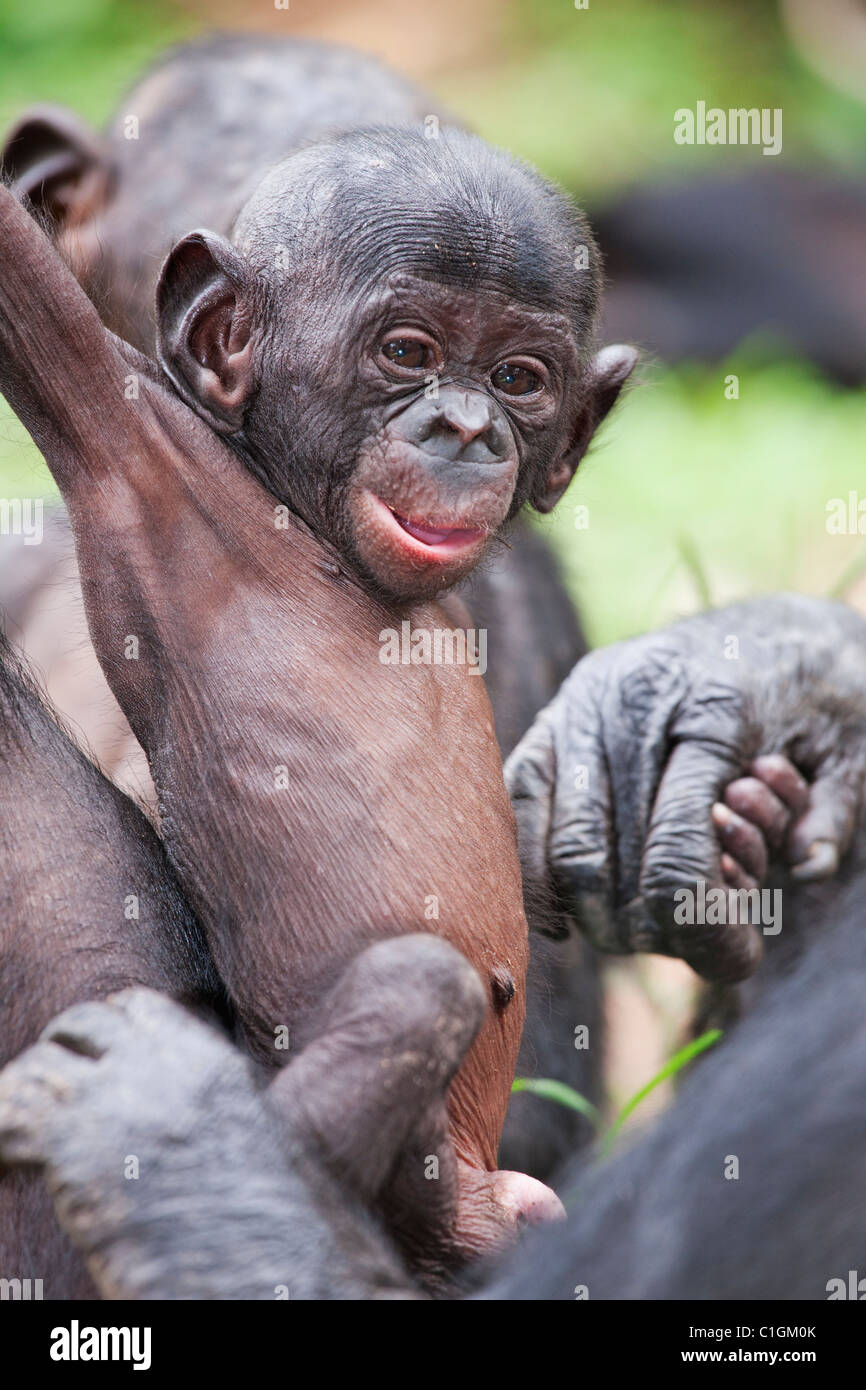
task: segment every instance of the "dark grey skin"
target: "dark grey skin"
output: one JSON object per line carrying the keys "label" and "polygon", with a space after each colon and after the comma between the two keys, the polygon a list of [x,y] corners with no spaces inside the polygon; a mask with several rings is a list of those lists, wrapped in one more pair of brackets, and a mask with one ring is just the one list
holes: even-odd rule
{"label": "dark grey skin", "polygon": [[[688,881],[753,888],[765,878],[770,860],[788,869],[791,884],[833,876],[862,817],[866,768],[866,621],[842,604],[802,596],[784,595],[755,600],[683,621],[662,632],[597,650],[583,660],[506,763],[506,780],[517,817],[522,866],[528,892],[548,893],[553,929],[557,913],[575,922],[600,949],[617,953],[646,950],[683,957],[704,977],[728,984],[751,974],[761,957],[761,937],[751,926],[676,927],[673,894]],[[738,656],[726,657],[732,637],[738,642]],[[580,787],[575,785],[574,769],[585,768]]]}
{"label": "dark grey skin", "polygon": [[[591,1167],[582,1161],[567,1174],[569,1220],[531,1234],[501,1265],[477,1273],[475,1297],[488,1300],[661,1299],[825,1299],[861,1262],[865,1245],[863,1112],[866,1107],[866,1030],[862,900],[866,853],[862,836],[834,883],[801,887],[791,910],[791,927],[798,936],[816,914],[822,931],[804,933],[797,965],[770,978],[762,1007],[694,1069],[669,1112],[614,1159]],[[414,1287],[395,1270],[387,1244],[358,1214],[352,1181],[341,1194],[310,1169],[306,1118],[287,1128],[258,1096],[242,1061],[224,1040],[165,999],[135,990],[110,1003],[74,1010],[49,1027],[45,1039],[0,1074],[0,1154],[9,1163],[28,1161],[44,1168],[62,1221],[85,1256],[105,1296],[125,1298],[273,1298],[275,1284],[291,1287],[294,1297],[411,1296]],[[439,1003],[453,1021],[474,1008],[457,969],[452,980],[442,974]],[[131,1148],[140,1155],[142,1179],[126,1185],[127,1206],[117,1207],[117,1157]],[[382,1101],[373,1087],[370,1112],[360,1103],[341,1138],[347,1148]],[[421,1018],[417,1042],[430,1062],[443,1052],[442,1037]],[[171,1105],[165,1102],[166,1079],[141,1045],[142,1034],[169,1069]],[[417,1114],[423,1107],[428,1071],[415,1062]],[[727,1179],[732,1157],[739,1161],[739,1177]],[[388,1124],[376,1132],[388,1152]]]}
{"label": "dark grey skin", "polygon": [[[4,640],[0,641],[0,891],[0,1063],[4,1064],[31,1045],[58,1010],[132,986],[148,986],[191,1006],[226,1016],[224,994],[202,934],[182,896],[161,843],[143,814],[84,757],[53,719]],[[91,1280],[57,1224],[41,1183],[31,1175],[15,1173],[0,1180],[0,1265],[5,1277],[42,1277],[45,1298],[94,1297]],[[138,917],[131,916],[130,894],[136,896]]]}

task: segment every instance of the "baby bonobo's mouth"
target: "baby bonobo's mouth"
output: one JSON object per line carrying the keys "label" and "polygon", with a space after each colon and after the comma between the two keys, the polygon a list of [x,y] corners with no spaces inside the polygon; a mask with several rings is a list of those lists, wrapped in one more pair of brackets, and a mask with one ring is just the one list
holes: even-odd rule
{"label": "baby bonobo's mouth", "polygon": [[482,528],[435,527],[429,524],[411,520],[403,516],[393,508],[388,507],[397,522],[411,537],[428,547],[439,547],[448,543],[451,549],[473,544],[484,537]]}
{"label": "baby bonobo's mouth", "polygon": [[405,598],[432,597],[466,576],[479,560],[499,522],[498,516],[489,518],[480,508],[471,512],[420,498],[410,502],[403,497],[393,497],[386,502],[371,489],[361,488],[353,499],[352,512],[356,556],[364,572],[387,592]]}
{"label": "baby bonobo's mouth", "polygon": [[454,525],[451,518],[405,515],[408,510],[385,502],[373,492],[366,492],[368,524],[395,556],[402,553],[412,565],[445,563],[467,556],[470,551],[481,548],[487,540],[489,530],[483,525]]}

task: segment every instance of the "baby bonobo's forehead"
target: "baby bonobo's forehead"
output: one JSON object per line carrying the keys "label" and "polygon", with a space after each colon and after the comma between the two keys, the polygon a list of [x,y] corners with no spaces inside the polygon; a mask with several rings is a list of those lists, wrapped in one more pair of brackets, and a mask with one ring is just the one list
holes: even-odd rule
{"label": "baby bonobo's forehead", "polygon": [[355,294],[403,275],[449,290],[486,291],[527,307],[583,321],[593,318],[598,293],[599,257],[585,220],[573,204],[526,165],[462,132],[442,129],[437,139],[426,139],[421,127],[362,130],[300,152],[270,172],[243,211],[235,229],[240,245],[266,268],[275,240],[285,247],[287,263],[319,278],[337,279]]}

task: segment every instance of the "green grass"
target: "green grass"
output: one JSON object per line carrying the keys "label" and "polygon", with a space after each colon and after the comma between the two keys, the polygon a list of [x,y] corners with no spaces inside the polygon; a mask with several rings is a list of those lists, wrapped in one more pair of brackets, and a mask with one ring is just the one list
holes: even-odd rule
{"label": "green grass", "polygon": [[714,1029],[706,1032],[677,1051],[657,1073],[625,1103],[610,1126],[605,1129],[601,1112],[596,1106],[575,1089],[560,1081],[542,1078],[534,1079],[516,1078],[512,1085],[512,1093],[529,1092],[582,1114],[588,1118],[595,1129],[602,1155],[608,1156],[614,1148],[624,1125],[652,1091],[665,1081],[677,1075],[696,1057],[716,1044],[723,1036],[721,1030]]}

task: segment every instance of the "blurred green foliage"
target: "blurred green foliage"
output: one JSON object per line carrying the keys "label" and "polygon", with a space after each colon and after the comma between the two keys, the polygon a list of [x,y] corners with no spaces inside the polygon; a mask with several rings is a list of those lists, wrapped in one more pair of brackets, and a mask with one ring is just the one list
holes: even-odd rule
{"label": "blurred green foliage", "polygon": [[[863,551],[864,536],[827,534],[827,500],[846,497],[860,479],[865,485],[866,391],[842,392],[800,364],[755,362],[745,357],[718,367],[650,370],[611,417],[558,509],[541,523],[553,538],[595,644],[632,635],[704,607],[704,582],[714,605],[781,587],[826,595]],[[725,376],[739,375],[739,400],[725,399]],[[588,529],[575,528],[580,505],[588,510]],[[696,575],[687,550],[699,558],[701,576]]]}
{"label": "blurred green foliage", "polygon": [[163,47],[192,33],[195,27],[188,16],[167,0],[0,0],[0,121],[4,127],[28,104],[37,101],[70,105],[90,120],[101,124],[124,89]]}
{"label": "blurred green foliage", "polygon": [[[859,556],[864,538],[828,536],[825,526],[827,499],[845,496],[863,470],[866,391],[842,393],[800,365],[745,352],[735,362],[711,368],[645,369],[644,379],[615,413],[554,516],[541,522],[555,541],[594,643],[632,634],[703,606],[707,591],[715,603],[784,585],[825,594]],[[725,159],[763,159],[758,150],[674,147],[672,112],[701,98],[720,105],[783,106],[785,154],[862,167],[866,154],[866,109],[832,91],[802,65],[786,44],[772,0],[590,0],[590,10],[576,12],[569,0],[521,0],[504,9],[502,41],[470,71],[445,74],[436,85],[448,101],[490,139],[529,158],[581,195],[604,196],[629,180],[692,167],[720,168]],[[188,15],[163,0],[0,0],[0,120],[6,123],[34,99],[68,103],[93,120],[103,120],[124,88],[160,48],[193,31]],[[54,490],[39,456],[9,412],[0,412],[0,489],[6,495],[49,495]],[[740,375],[740,399],[724,399],[724,377],[731,371]],[[578,505],[588,507],[589,527],[574,528]]]}
{"label": "blurred green foliage", "polygon": [[504,44],[491,53],[490,68],[444,76],[437,85],[458,112],[465,113],[488,139],[527,158],[582,197],[596,199],[632,180],[657,176],[668,168],[677,175],[721,169],[725,162],[765,161],[760,150],[675,146],[672,135],[674,110],[705,100],[709,106],[783,108],[784,157],[863,167],[866,162],[866,106],[831,88],[802,64],[783,33],[775,0],[590,0],[589,10],[575,10],[571,0],[522,0],[503,9],[506,17]]}

